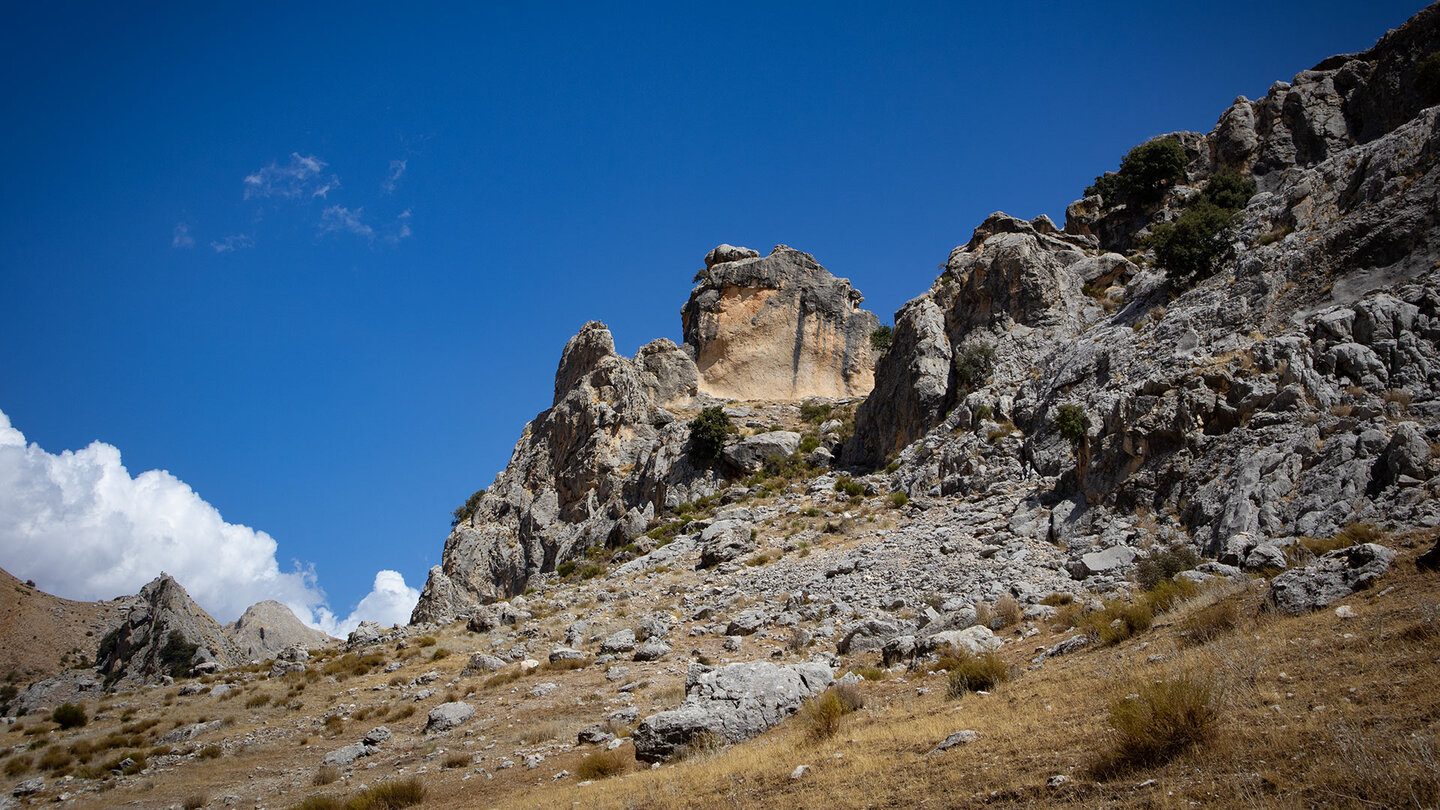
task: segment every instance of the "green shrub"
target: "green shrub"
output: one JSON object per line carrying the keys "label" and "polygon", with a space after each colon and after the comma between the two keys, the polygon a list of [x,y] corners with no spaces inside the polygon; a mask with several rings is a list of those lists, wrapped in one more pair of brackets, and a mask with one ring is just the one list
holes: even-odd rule
{"label": "green shrub", "polygon": [[1155,549],[1137,560],[1135,572],[1135,581],[1143,590],[1150,591],[1163,581],[1172,579],[1180,572],[1194,569],[1199,564],[1200,558],[1193,548],[1185,543],[1161,549]]}
{"label": "green shrub", "polygon": [[721,406],[712,406],[704,409],[690,424],[691,454],[699,459],[708,460],[718,457],[728,434],[734,431],[734,425]]}
{"label": "green shrub", "polygon": [[82,705],[73,704],[67,702],[60,705],[52,711],[51,720],[64,729],[81,727],[87,724],[88,717]]}
{"label": "green shrub", "polygon": [[1189,580],[1173,578],[1164,578],[1144,593],[1143,597],[1151,606],[1155,612],[1163,612],[1169,610],[1181,602],[1194,597],[1199,593],[1199,586]]}
{"label": "green shrub", "polygon": [[471,495],[466,502],[452,512],[452,518],[451,525],[452,529],[456,527],[461,523],[472,519],[485,493],[485,489],[482,488]]}
{"label": "green shrub", "polygon": [[1108,600],[1102,609],[1084,613],[1078,619],[1076,627],[1087,633],[1091,638],[1104,645],[1114,645],[1150,628],[1154,620],[1154,608],[1148,601],[1143,599],[1133,602],[1118,600]]}
{"label": "green shrub", "polygon": [[1213,271],[1215,262],[1224,246],[1219,234],[1230,225],[1234,215],[1234,210],[1220,208],[1202,197],[1186,208],[1174,222],[1154,226],[1149,242],[1155,252],[1158,265],[1187,286],[1210,275]]}
{"label": "green shrub", "polygon": [[1080,406],[1073,404],[1063,404],[1057,409],[1056,424],[1060,434],[1074,446],[1078,447],[1085,438],[1089,422],[1088,417]]}
{"label": "green shrub", "polygon": [[557,574],[562,577],[569,577],[574,573],[577,567],[577,563],[572,560],[568,560],[559,564],[555,569]]}
{"label": "green shrub", "polygon": [[848,476],[842,475],[837,478],[834,486],[834,490],[839,493],[843,494],[851,499],[858,499],[864,496],[864,484]]}
{"label": "green shrub", "polygon": [[1218,715],[1219,689],[1210,678],[1193,673],[1184,673],[1168,679],[1137,684],[1133,694],[1115,699],[1110,704],[1108,721],[1113,733],[1113,748],[1095,769],[1102,776],[1115,775],[1136,768],[1162,764],[1183,751],[1212,737]]}
{"label": "green shrub", "polygon": [[889,349],[892,343],[893,333],[892,327],[887,325],[883,325],[872,331],[869,337],[871,345],[876,351],[883,352]]}
{"label": "green shrub", "polygon": [[160,652],[160,661],[165,671],[173,677],[182,677],[188,674],[192,665],[194,656],[199,648],[199,644],[187,642],[180,630],[172,630],[169,634],[165,645]]}
{"label": "green shrub", "polygon": [[984,341],[975,341],[962,347],[955,352],[952,362],[953,370],[958,382],[967,390],[973,390],[982,387],[988,382],[994,366],[995,350],[991,343]]}
{"label": "green shrub", "polygon": [[1010,679],[1010,671],[1008,666],[994,651],[977,655],[961,650],[954,653],[942,655],[935,665],[935,669],[945,669],[948,674],[947,696],[951,698],[959,698],[972,691],[989,691],[999,684]]}
{"label": "green shrub", "polygon": [[1106,205],[1127,204],[1153,204],[1162,198],[1166,190],[1186,178],[1185,169],[1188,159],[1179,141],[1172,138],[1151,141],[1135,147],[1123,158],[1118,171],[1097,177],[1094,184],[1086,189],[1086,195],[1101,194]]}
{"label": "green shrub", "polygon": [[1244,208],[1255,194],[1257,189],[1255,181],[1232,170],[1224,170],[1211,177],[1203,193],[1207,200],[1220,208],[1236,211]]}
{"label": "green shrub", "polygon": [[801,418],[807,422],[818,423],[822,422],[829,418],[834,407],[829,403],[803,402],[800,407]]}
{"label": "green shrub", "polygon": [[813,435],[807,435],[802,438],[798,449],[800,453],[807,454],[817,449],[820,445],[820,441],[818,437]]}
{"label": "green shrub", "polygon": [[889,500],[893,508],[901,508],[908,504],[908,496],[906,492],[897,490],[889,494]]}

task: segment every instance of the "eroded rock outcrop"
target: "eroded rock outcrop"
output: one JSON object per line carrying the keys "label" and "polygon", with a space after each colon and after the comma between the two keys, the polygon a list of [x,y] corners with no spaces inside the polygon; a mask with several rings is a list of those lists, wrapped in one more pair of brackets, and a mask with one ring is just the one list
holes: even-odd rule
{"label": "eroded rock outcrop", "polygon": [[734,441],[717,461],[697,460],[690,453],[688,420],[714,396],[787,401],[813,395],[849,396],[870,390],[874,357],[869,338],[879,319],[858,307],[863,297],[844,280],[835,278],[808,255],[781,246],[765,258],[751,249],[720,245],[706,256],[706,267],[684,310],[685,345],[661,338],[641,347],[633,359],[617,354],[610,331],[600,322],[588,323],[567,343],[557,369],[552,406],[527,425],[507,466],[484,495],[472,516],[457,526],[447,540],[442,565],[432,570],[411,622],[444,622],[469,614],[478,604],[518,593],[529,578],[598,545],[624,546],[667,509],[716,492],[732,478],[755,471],[767,460],[795,453],[801,437],[793,432],[775,431]]}
{"label": "eroded rock outcrop", "polygon": [[693,407],[698,375],[688,352],[663,338],[641,348],[634,360],[617,355],[609,329],[599,322],[590,322],[566,344],[557,370],[553,405],[526,426],[507,467],[486,492],[473,516],[456,527],[446,542],[442,565],[432,571],[411,621],[443,622],[468,613],[478,604],[520,592],[528,578],[598,544],[621,545],[643,531],[660,510],[714,492],[725,480],[726,470],[693,461],[688,451],[689,431],[681,408]]}
{"label": "eroded rock outcrop", "polygon": [[[1131,207],[1092,196],[1072,206],[1065,234],[1044,223],[993,216],[959,249],[931,290],[899,310],[892,349],[877,367],[875,391],[859,411],[846,459],[876,466],[899,452],[891,485],[915,496],[1028,491],[1027,505],[1011,522],[1067,548],[1075,576],[1113,577],[1125,570],[1095,572],[1082,558],[1142,540],[1189,541],[1212,555],[1238,533],[1252,533],[1264,549],[1281,548],[1295,535],[1331,536],[1353,521],[1404,527],[1440,524],[1440,468],[1429,449],[1440,437],[1440,280],[1435,268],[1440,251],[1440,108],[1423,109],[1417,101],[1413,64],[1433,40],[1440,14],[1431,8],[1363,54],[1334,58],[1274,88],[1265,100],[1232,106],[1210,134],[1175,133],[1190,162],[1184,178],[1151,204]],[[1154,224],[1174,219],[1220,168],[1242,170],[1259,188],[1223,234],[1212,277],[1193,284],[1174,281],[1143,252],[1138,265],[1109,249],[1135,249]],[[962,351],[982,340],[993,352],[993,370],[982,380],[963,385],[955,363]],[[1126,517],[1138,509],[1159,518],[1143,533]],[[1067,409],[1080,432],[1063,435],[1059,421]],[[1379,118],[1356,112],[1386,107]]]}
{"label": "eroded rock outcrop", "polygon": [[836,278],[816,262],[813,256],[782,245],[763,258],[752,250],[723,245],[712,251],[682,312],[685,343],[694,350],[701,392],[727,399],[799,400],[809,396],[836,398],[863,396],[873,387],[874,352],[868,337],[880,325],[877,316],[859,307],[864,297],[845,279]]}
{"label": "eroded rock outcrop", "polygon": [[686,698],[679,708],[649,716],[640,723],[633,735],[637,759],[650,762],[666,761],[702,735],[708,735],[721,744],[739,742],[756,736],[797,711],[804,699],[820,693],[833,682],[833,671],[825,664],[811,663],[783,667],[766,662],[735,663],[716,670],[694,664],[687,679]]}
{"label": "eroded rock outcrop", "polygon": [[207,664],[223,667],[233,666],[246,660],[235,643],[212,617],[195,603],[181,585],[167,574],[162,574],[139,591],[139,604],[129,610],[120,626],[101,642],[97,665],[108,681],[125,679],[148,681],[167,676],[189,675],[196,666]]}

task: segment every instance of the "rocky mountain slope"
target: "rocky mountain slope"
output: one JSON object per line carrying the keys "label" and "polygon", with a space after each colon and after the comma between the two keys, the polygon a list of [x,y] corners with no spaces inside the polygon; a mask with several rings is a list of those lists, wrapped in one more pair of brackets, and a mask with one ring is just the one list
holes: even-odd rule
{"label": "rocky mountain slope", "polygon": [[[1440,567],[1440,169],[1435,162],[1440,93],[1440,8],[1430,8],[1362,54],[1332,57],[1254,102],[1238,99],[1210,133],[1172,133],[1140,146],[1069,209],[1066,225],[992,214],[951,255],[935,284],[898,311],[890,348],[875,356],[859,294],[799,251],[716,247],[682,312],[685,345],[658,340],[623,358],[602,323],[586,323],[563,349],[551,407],[525,427],[507,469],[462,512],[407,628],[359,627],[341,647],[289,647],[258,665],[164,577],[145,588],[101,663],[121,680],[72,692],[96,715],[93,728],[60,729],[37,692],[7,724],[4,766],[17,800],[77,806],[329,806],[390,789],[437,806],[709,807],[714,806],[1433,806],[1440,801],[1434,578]],[[689,420],[718,406],[734,427],[715,458],[696,453]]]}
{"label": "rocky mountain slope", "polygon": [[134,599],[130,597],[101,602],[83,602],[54,597],[0,569],[0,669],[7,683],[22,685],[36,678],[50,675],[71,666],[86,668],[94,665],[99,641],[115,626]]}
{"label": "rocky mountain slope", "polygon": [[480,602],[521,592],[531,578],[598,547],[622,547],[642,535],[664,511],[712,494],[747,470],[744,458],[755,453],[728,454],[732,461],[697,460],[691,452],[688,418],[717,401],[712,393],[743,397],[767,391],[766,399],[787,403],[815,393],[844,397],[869,392],[874,355],[869,338],[879,319],[857,306],[864,298],[843,279],[835,278],[808,255],[781,245],[763,259],[753,250],[723,245],[711,251],[682,312],[686,343],[682,347],[662,338],[643,346],[632,360],[616,354],[610,333],[601,322],[587,323],[566,345],[557,370],[553,406],[526,426],[508,465],[446,542],[442,565],[432,569],[412,621],[443,622],[468,613]]}
{"label": "rocky mountain slope", "polygon": [[[930,288],[897,312],[892,343],[873,369],[873,386],[855,414],[853,435],[837,450],[842,468],[854,475],[885,469],[866,484],[910,497],[977,498],[1005,493],[1014,502],[995,544],[1039,540],[1063,548],[1065,569],[1086,575],[1082,556],[1107,551],[1129,560],[1141,549],[1180,541],[1214,557],[1241,534],[1272,548],[1293,548],[1303,536],[1329,537],[1353,522],[1415,527],[1440,523],[1440,278],[1437,278],[1437,114],[1417,64],[1434,49],[1438,14],[1429,9],[1365,53],[1336,56],[1279,84],[1257,103],[1238,98],[1209,134],[1172,132],[1133,152],[1134,164],[1099,179],[1090,196],[1072,205],[1063,230],[1045,217],[1024,221],[997,212],[975,229]],[[554,407],[529,424],[505,473],[448,541],[413,620],[442,621],[469,613],[478,602],[513,595],[584,553],[609,557],[617,547],[645,545],[645,533],[672,518],[677,507],[724,491],[728,502],[756,492],[740,481],[754,470],[699,462],[688,452],[686,419],[716,395],[772,402],[772,408],[808,393],[832,397],[863,393],[871,379],[864,336],[874,317],[857,309],[858,295],[803,254],[782,247],[763,259],[754,250],[721,246],[709,255],[683,313],[686,346],[651,343],[632,360],[615,356],[607,331],[590,323],[567,346],[559,367]],[[1226,217],[1214,236],[1175,239],[1187,251],[1165,250],[1164,238],[1189,233],[1199,214]],[[1147,152],[1176,160],[1172,172],[1137,184]]]}

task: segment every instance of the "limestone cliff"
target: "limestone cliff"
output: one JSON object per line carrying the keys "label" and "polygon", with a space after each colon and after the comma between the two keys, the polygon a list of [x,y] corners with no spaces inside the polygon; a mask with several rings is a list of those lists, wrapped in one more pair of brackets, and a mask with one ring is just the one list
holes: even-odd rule
{"label": "limestone cliff", "polygon": [[836,278],[816,262],[813,256],[781,245],[764,258],[753,250],[722,245],[707,256],[707,265],[682,312],[685,344],[693,349],[702,392],[724,399],[798,400],[812,396],[842,398],[866,395],[873,386],[874,353],[868,337],[880,324],[875,314],[859,308],[864,298],[846,279]]}
{"label": "limestone cliff", "polygon": [[[1237,101],[1209,134],[1176,134],[1190,160],[1184,178],[1152,205],[1133,207],[1095,195],[1072,205],[1064,234],[1048,224],[992,215],[952,257],[931,290],[897,312],[894,346],[877,367],[875,392],[860,410],[846,459],[875,466],[898,453],[892,484],[914,495],[981,493],[992,487],[1029,481],[1031,501],[1013,521],[1080,553],[1126,540],[1118,517],[1138,511],[1171,520],[1203,550],[1216,554],[1233,537],[1329,536],[1352,521],[1398,526],[1440,524],[1440,468],[1429,449],[1440,437],[1440,108],[1422,108],[1413,66],[1435,47],[1440,12],[1428,9],[1365,53],[1328,59],[1256,102]],[[1173,220],[1221,168],[1237,169],[1256,181],[1258,191],[1223,233],[1214,275],[1195,283],[1171,277],[1144,246],[1155,224]],[[993,371],[968,385],[956,371],[964,348],[980,342],[993,354]],[[1086,423],[1083,437],[1064,438],[1057,423],[1062,405],[1078,409]]]}
{"label": "limestone cliff", "polygon": [[236,644],[213,618],[193,601],[183,587],[167,574],[162,574],[140,590],[136,603],[128,611],[119,627],[101,641],[97,663],[107,680],[153,680],[168,675],[189,675],[196,666],[208,663],[222,668],[239,664],[244,659]]}

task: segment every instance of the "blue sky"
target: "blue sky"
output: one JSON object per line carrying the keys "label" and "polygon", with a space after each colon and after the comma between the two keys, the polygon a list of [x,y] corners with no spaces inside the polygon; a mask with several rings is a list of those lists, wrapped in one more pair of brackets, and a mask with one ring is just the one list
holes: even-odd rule
{"label": "blue sky", "polygon": [[[1362,50],[1423,6],[1420,2],[910,4],[791,3],[657,4],[157,4],[148,9],[59,2],[10,9],[0,40],[0,146],[8,157],[0,200],[0,410],[26,439],[53,455],[101,441],[118,448],[129,475],[164,469],[225,518],[271,537],[282,574],[297,560],[341,617],[370,591],[376,570],[396,570],[414,588],[440,559],[450,511],[503,467],[524,423],[549,404],[559,350],[586,319],[605,320],[626,354],[658,335],[679,339],[679,311],[706,250],[718,243],[796,246],[857,285],[882,319],[930,285],[938,265],[991,210],[1063,220],[1064,207],[1132,145],[1167,130],[1208,130],[1236,95],[1255,96],[1333,53]],[[19,574],[37,567],[24,536],[0,539],[0,565]]]}

